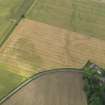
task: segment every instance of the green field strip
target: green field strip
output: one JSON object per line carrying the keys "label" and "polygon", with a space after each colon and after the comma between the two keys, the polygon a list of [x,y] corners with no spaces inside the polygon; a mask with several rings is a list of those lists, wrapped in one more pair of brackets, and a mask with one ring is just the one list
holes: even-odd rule
{"label": "green field strip", "polygon": [[29,0],[31,1],[27,0],[24,0],[18,8],[17,11],[16,9],[14,13],[13,11],[13,15],[11,17],[9,21],[11,22],[9,22],[10,24],[8,28],[7,28],[5,32],[2,36],[0,40],[0,48],[6,40],[6,38],[7,40],[9,36],[13,31],[18,24],[21,20],[23,17],[24,19],[24,16],[27,12],[29,8],[30,8],[34,1],[35,0]]}
{"label": "green field strip", "polygon": [[27,15],[26,18],[32,19],[33,20],[42,22],[46,23],[50,25],[56,26],[67,29],[73,31],[81,33],[87,35],[96,37],[101,39],[105,39],[105,7],[105,3],[101,1],[93,0],[59,0],[42,0],[38,0],[37,4],[33,5],[30,11]]}
{"label": "green field strip", "polygon": [[19,84],[26,79],[24,78],[26,77],[23,77],[17,74],[13,73],[8,70],[10,68],[6,67],[8,66],[4,64],[0,64],[0,100],[4,97],[12,90]]}
{"label": "green field strip", "polygon": [[26,17],[33,20],[44,22],[48,24],[49,24],[60,27],[65,28],[70,28],[68,29],[73,28],[69,26],[71,26],[71,18],[73,10],[72,7],[72,0],[64,0],[66,1],[62,0],[55,0],[57,1],[48,0],[42,1],[44,0],[38,0],[37,4],[34,5],[32,9]]}
{"label": "green field strip", "polygon": [[75,17],[75,21],[74,19],[76,26],[75,24],[76,31],[84,34],[89,35],[103,39],[105,39],[105,28],[104,30],[105,22],[105,5],[104,7],[103,3],[98,3],[92,0],[89,0],[88,2],[85,0],[82,2],[82,0],[80,1],[81,0],[76,0],[79,2],[75,2],[76,7],[77,7],[75,11],[77,11],[75,15],[76,19]]}
{"label": "green field strip", "polygon": [[1,36],[0,41],[0,48],[8,38],[9,36],[15,28],[17,26],[15,25],[17,24],[14,23],[10,24],[10,25],[4,34],[4,35]]}
{"label": "green field strip", "polygon": [[15,21],[20,21],[23,16],[24,18],[24,16],[27,12],[28,10],[32,5],[35,0],[24,0],[22,4],[21,4],[19,8],[14,14],[12,17],[12,19],[17,20]]}
{"label": "green field strip", "polygon": [[11,23],[10,20],[10,19],[13,14],[18,8],[19,5],[20,7],[20,3],[21,4],[23,0],[0,0],[0,37],[4,36],[3,35],[9,27]]}

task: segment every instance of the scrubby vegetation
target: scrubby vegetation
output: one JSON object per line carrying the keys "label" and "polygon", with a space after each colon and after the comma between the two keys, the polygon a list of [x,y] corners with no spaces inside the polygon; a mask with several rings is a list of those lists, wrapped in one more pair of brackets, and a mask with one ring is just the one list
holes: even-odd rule
{"label": "scrubby vegetation", "polygon": [[85,90],[87,97],[88,105],[105,105],[105,71],[96,65],[92,63],[88,62],[88,64],[83,68],[85,69],[84,74],[85,86]]}

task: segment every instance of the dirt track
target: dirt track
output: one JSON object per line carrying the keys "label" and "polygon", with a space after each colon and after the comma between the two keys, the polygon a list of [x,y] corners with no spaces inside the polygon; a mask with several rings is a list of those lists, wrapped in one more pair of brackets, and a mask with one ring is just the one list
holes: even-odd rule
{"label": "dirt track", "polygon": [[26,86],[19,91],[6,101],[1,105],[87,105],[86,102],[86,98],[83,89],[83,84],[82,75],[79,73],[67,71],[63,72],[58,72],[54,73],[46,74],[40,77],[35,80],[34,80]]}
{"label": "dirt track", "polygon": [[83,67],[88,60],[90,60],[99,65],[103,67],[105,67],[105,42],[101,40],[83,35],[73,32],[59,28],[55,27],[42,23],[29,20],[26,19],[22,21],[21,22],[18,26],[2,49],[2,51],[1,56],[2,54],[1,60],[11,65],[22,68],[23,69],[20,70],[25,69],[27,70],[22,72],[25,72],[30,73],[30,74],[34,72],[38,72],[41,70],[51,69],[58,68],[71,67],[76,68]]}

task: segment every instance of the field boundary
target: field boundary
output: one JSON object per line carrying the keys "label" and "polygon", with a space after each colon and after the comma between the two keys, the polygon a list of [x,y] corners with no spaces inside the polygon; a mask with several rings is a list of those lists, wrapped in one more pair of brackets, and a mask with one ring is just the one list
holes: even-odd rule
{"label": "field boundary", "polygon": [[[37,1],[35,0],[24,0],[21,5],[19,9],[17,11],[13,17],[12,17],[10,21],[11,22],[10,27],[4,32],[4,36],[3,34],[0,40],[0,47],[2,47],[2,46],[7,39],[8,39],[10,35],[19,23],[24,17],[30,7],[32,6],[33,2]],[[15,20],[13,21],[11,21],[11,20]]]}
{"label": "field boundary", "polygon": [[59,72],[72,72],[79,73],[83,73],[82,69],[68,68],[60,68],[62,69],[58,68],[60,69],[55,69],[43,71],[35,74],[21,83],[15,88],[11,91],[7,94],[9,95],[4,96],[0,101],[0,104],[4,103],[6,101],[12,96],[20,90],[30,83],[34,80],[35,80],[45,75],[46,75]]}

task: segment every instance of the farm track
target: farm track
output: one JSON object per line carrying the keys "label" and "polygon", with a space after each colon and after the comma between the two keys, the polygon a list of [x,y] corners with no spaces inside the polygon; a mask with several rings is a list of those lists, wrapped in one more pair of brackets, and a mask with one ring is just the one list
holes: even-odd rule
{"label": "farm track", "polygon": [[[23,83],[23,84],[18,87],[13,91],[6,97],[2,100],[1,101],[1,105],[34,105],[36,102],[36,105],[40,105],[41,103],[50,104],[58,105],[71,104],[72,102],[72,105],[87,105],[86,101],[86,97],[83,90],[83,86],[82,73],[81,71],[77,71],[77,69],[69,68],[66,68],[62,69],[58,69],[45,71],[37,74],[33,76],[27,81]],[[57,97],[59,97],[59,100],[56,100]],[[53,84],[51,85],[47,86],[49,85],[47,84]],[[41,98],[42,96],[44,99],[44,100]],[[29,99],[28,97],[27,95],[29,95]],[[47,91],[42,91],[45,90]],[[75,89],[74,87],[75,85]],[[61,99],[62,97],[62,101]],[[35,97],[37,98],[34,98]],[[21,101],[22,100],[24,101]],[[39,100],[41,101],[38,101]],[[75,100],[77,101],[74,101]]]}
{"label": "farm track", "polygon": [[14,14],[11,20],[11,24],[9,28],[8,29],[1,38],[0,41],[0,47],[2,47],[2,46],[9,37],[13,31],[19,23],[24,17],[28,10],[32,5],[35,0],[24,0],[24,1],[21,5],[19,9],[15,14],[15,16]]}

